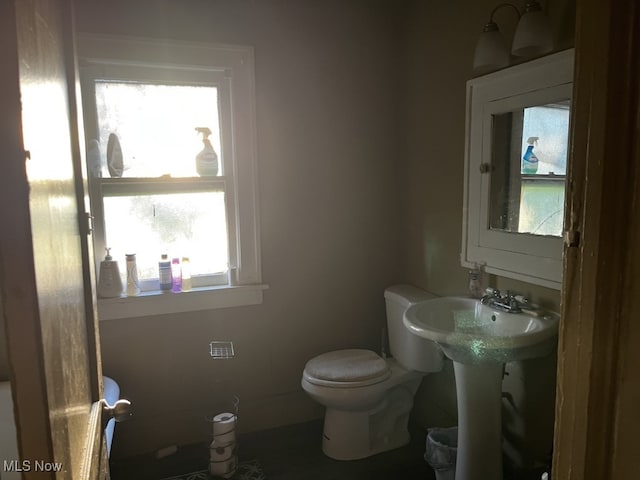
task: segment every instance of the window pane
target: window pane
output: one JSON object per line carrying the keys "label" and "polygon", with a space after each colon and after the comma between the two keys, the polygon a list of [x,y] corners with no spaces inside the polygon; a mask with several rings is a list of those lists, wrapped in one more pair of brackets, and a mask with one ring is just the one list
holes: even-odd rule
{"label": "window pane", "polygon": [[568,104],[557,104],[524,108],[522,143],[522,155],[524,156],[528,146],[527,140],[532,137],[539,138],[533,150],[538,159],[537,175],[546,175],[552,173],[556,175],[565,175],[567,154],[570,109]]}
{"label": "window pane", "polygon": [[123,177],[157,177],[168,174],[177,177],[197,176],[195,165],[195,156],[203,147],[201,136],[196,133],[195,127],[207,127],[213,132],[209,138],[220,159],[220,137],[218,103],[218,89],[214,86],[162,85],[145,83],[101,81],[96,81],[96,102],[101,150],[103,158],[102,176],[109,177],[105,160],[109,135],[115,132],[121,144],[124,162]]}
{"label": "window pane", "polygon": [[564,210],[564,194],[565,186],[563,181],[523,180],[521,191],[521,198],[518,231],[540,235],[560,235],[562,231]]}
{"label": "window pane", "polygon": [[224,192],[193,193],[104,197],[105,222],[107,227],[106,240],[114,259],[118,259],[121,266],[121,274],[124,264],[124,255],[128,253],[136,253],[140,280],[158,278],[158,263],[161,254],[166,253],[170,258],[186,256],[190,258],[192,276],[226,271],[228,262],[228,252]]}

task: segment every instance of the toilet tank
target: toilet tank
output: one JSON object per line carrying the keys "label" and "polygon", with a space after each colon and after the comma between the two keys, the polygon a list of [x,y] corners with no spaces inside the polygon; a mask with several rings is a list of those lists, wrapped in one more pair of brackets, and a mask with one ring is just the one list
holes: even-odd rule
{"label": "toilet tank", "polygon": [[441,370],[443,365],[443,355],[441,349],[436,343],[413,334],[404,326],[403,319],[404,312],[413,304],[425,300],[437,297],[432,294],[410,285],[395,285],[385,289],[386,314],[390,353],[401,365],[410,370],[422,372],[436,372]]}

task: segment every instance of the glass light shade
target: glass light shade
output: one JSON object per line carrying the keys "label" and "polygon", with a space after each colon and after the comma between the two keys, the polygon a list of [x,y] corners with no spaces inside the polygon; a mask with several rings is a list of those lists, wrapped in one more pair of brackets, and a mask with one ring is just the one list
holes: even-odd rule
{"label": "glass light shade", "polygon": [[547,53],[553,50],[553,37],[550,25],[548,19],[542,10],[527,10],[521,18],[518,24],[514,35],[511,52],[514,56],[525,57],[540,55]]}
{"label": "glass light shade", "polygon": [[478,40],[475,51],[473,65],[474,73],[484,73],[502,68],[508,66],[510,61],[510,54],[504,38],[497,28],[488,30],[486,26]]}

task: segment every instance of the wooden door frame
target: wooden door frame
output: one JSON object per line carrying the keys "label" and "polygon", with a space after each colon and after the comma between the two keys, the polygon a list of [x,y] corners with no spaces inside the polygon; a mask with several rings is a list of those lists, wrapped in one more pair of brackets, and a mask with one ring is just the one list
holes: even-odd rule
{"label": "wooden door frame", "polygon": [[[43,377],[33,372],[43,372],[42,338],[39,326],[40,318],[37,289],[34,269],[29,200],[29,187],[25,164],[28,154],[24,151],[22,139],[22,110],[19,79],[17,33],[15,5],[13,1],[1,1],[0,6],[0,56],[2,60],[0,100],[0,163],[3,169],[0,178],[0,218],[2,225],[7,226],[0,234],[0,285],[2,289],[4,317],[11,377],[14,411],[18,433],[18,448],[21,459],[40,459],[44,461],[53,461],[53,447],[51,439],[46,383]],[[11,338],[23,338],[20,349],[11,348]]]}
{"label": "wooden door frame", "polygon": [[633,367],[628,361],[634,350],[632,342],[638,339],[637,317],[639,309],[633,304],[638,293],[639,255],[633,251],[638,245],[640,222],[638,175],[640,171],[639,127],[640,63],[640,25],[638,0],[578,0],[576,16],[576,58],[570,168],[569,172],[566,225],[570,234],[565,245],[562,299],[562,320],[560,329],[553,471],[553,479],[572,480],[635,478],[630,472],[638,472],[639,460],[624,454],[625,424],[640,417],[620,399],[637,393],[638,381],[627,378]]}
{"label": "wooden door frame", "polygon": [[[30,185],[26,170],[29,154],[24,151],[20,69],[20,35],[40,13],[39,8],[56,20],[59,13],[60,24],[54,21],[54,41],[60,41],[63,52],[61,62],[66,78],[70,152],[73,172],[78,212],[84,212],[88,199],[80,193],[86,190],[86,168],[83,161],[84,142],[81,128],[81,112],[78,105],[79,85],[73,43],[73,10],[71,0],[50,0],[27,5],[21,13],[17,0],[0,1],[0,58],[4,67],[0,70],[0,145],[0,223],[7,228],[0,229],[0,286],[3,303],[2,312],[6,333],[19,456],[28,465],[21,475],[25,478],[57,478],[61,475],[54,472],[39,472],[31,466],[36,462],[50,463],[62,461],[65,473],[75,471],[59,457],[65,446],[54,447],[53,436],[63,430],[53,428],[51,408],[58,408],[53,418],[69,412],[60,408],[60,401],[53,405],[49,396],[43,351],[43,326],[47,326],[47,311],[59,310],[50,305],[43,315],[40,307],[34,247],[34,238],[31,218]],[[97,317],[95,313],[95,294],[92,285],[94,274],[90,248],[81,239],[80,248],[83,259],[82,283],[85,297],[82,303],[88,344],[88,371],[91,402],[87,438],[80,454],[82,467],[78,478],[103,478],[107,475],[106,450],[102,444],[103,434],[101,394],[102,388]],[[80,214],[78,233],[84,236],[87,232]],[[43,53],[40,49],[30,44],[31,52]],[[48,18],[42,18],[45,32]]]}

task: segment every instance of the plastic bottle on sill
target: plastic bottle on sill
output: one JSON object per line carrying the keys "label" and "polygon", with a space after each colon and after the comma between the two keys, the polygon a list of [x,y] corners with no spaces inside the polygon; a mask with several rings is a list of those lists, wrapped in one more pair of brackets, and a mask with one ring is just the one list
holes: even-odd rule
{"label": "plastic bottle on sill", "polygon": [[227,275],[228,277],[228,285],[230,286],[234,286],[238,284],[237,275],[237,270],[236,266],[232,265],[228,265]]}
{"label": "plastic bottle on sill", "polygon": [[181,273],[182,275],[182,291],[190,291],[192,288],[192,284],[190,266],[190,261],[188,257],[182,257]]}
{"label": "plastic bottle on sill", "polygon": [[161,259],[159,263],[159,275],[160,291],[167,291],[171,290],[172,286],[172,276],[171,263],[168,259],[168,254],[162,254]]}
{"label": "plastic bottle on sill", "polygon": [[128,296],[135,296],[139,295],[140,291],[138,275],[137,267],[136,262],[136,254],[126,254],[127,282],[127,287],[126,291]]}
{"label": "plastic bottle on sill", "polygon": [[97,288],[97,293],[100,298],[111,298],[118,297],[121,295],[123,288],[117,261],[114,260],[110,254],[110,248],[106,248],[106,255],[104,259],[100,264],[99,277]]}
{"label": "plastic bottle on sill", "polygon": [[180,260],[179,258],[173,258],[171,263],[172,285],[172,292],[177,293],[182,292],[182,280]]}

